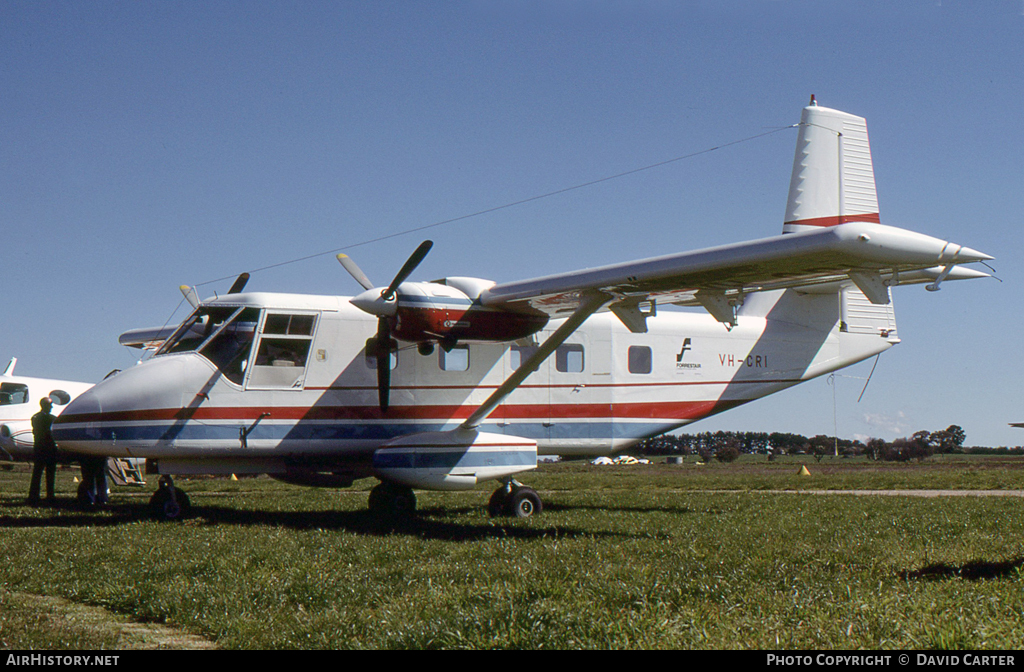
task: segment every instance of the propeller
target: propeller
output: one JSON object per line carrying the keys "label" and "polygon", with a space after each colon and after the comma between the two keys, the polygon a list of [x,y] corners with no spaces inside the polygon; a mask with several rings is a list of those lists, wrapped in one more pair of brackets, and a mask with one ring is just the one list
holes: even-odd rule
{"label": "propeller", "polygon": [[426,240],[420,244],[403,265],[390,284],[382,291],[375,287],[369,279],[352,259],[343,253],[337,255],[338,261],[366,291],[351,302],[366,312],[379,317],[376,337],[367,342],[367,350],[373,353],[376,359],[378,386],[378,401],[382,413],[386,413],[389,407],[390,379],[390,354],[397,349],[397,342],[391,335],[391,317],[395,315],[397,308],[396,296],[400,285],[407,279],[423,260],[433,246],[432,241]]}

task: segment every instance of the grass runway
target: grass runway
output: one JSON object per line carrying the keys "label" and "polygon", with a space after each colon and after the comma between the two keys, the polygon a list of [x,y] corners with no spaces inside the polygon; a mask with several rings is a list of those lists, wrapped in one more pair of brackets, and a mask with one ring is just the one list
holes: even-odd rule
{"label": "grass runway", "polygon": [[[420,515],[409,522],[382,524],[365,511],[368,480],[349,490],[306,489],[261,478],[178,480],[191,497],[195,513],[181,524],[150,521],[145,505],[152,490],[113,489],[111,505],[99,512],[83,511],[71,505],[74,470],[59,471],[60,506],[27,507],[28,471],[24,464],[0,473],[0,536],[5,560],[0,567],[0,648],[415,648],[1016,649],[1024,626],[1024,498],[1014,497],[821,496],[813,490],[1024,490],[1024,463],[1018,458],[949,456],[903,465],[837,459],[820,462],[747,456],[732,464],[596,467],[581,463],[545,465],[521,479],[543,495],[545,512],[529,520],[490,519],[485,512],[491,484],[463,493],[418,492]],[[812,476],[796,475],[804,463]]]}

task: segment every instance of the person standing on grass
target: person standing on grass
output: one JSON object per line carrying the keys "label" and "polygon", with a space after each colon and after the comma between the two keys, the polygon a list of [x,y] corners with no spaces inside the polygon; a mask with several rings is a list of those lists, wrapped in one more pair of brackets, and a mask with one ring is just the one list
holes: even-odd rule
{"label": "person standing on grass", "polygon": [[41,480],[44,469],[46,473],[47,501],[51,503],[55,501],[55,478],[57,458],[57,447],[50,432],[55,416],[51,413],[52,403],[48,397],[43,397],[40,401],[41,410],[31,417],[34,442],[33,458],[34,464],[29,494],[29,504],[38,505],[40,501],[40,492]]}

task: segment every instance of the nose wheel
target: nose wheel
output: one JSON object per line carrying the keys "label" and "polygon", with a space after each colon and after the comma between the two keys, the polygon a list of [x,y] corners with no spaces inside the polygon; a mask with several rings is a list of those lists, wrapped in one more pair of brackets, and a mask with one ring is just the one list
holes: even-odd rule
{"label": "nose wheel", "polygon": [[492,495],[488,504],[488,512],[491,517],[503,517],[528,518],[540,513],[543,507],[542,501],[537,491],[511,480],[497,489]]}

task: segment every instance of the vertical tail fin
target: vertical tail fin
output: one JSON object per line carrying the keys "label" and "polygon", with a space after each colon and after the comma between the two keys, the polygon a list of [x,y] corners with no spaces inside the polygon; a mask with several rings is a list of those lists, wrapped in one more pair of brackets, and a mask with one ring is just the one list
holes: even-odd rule
{"label": "vertical tail fin", "polygon": [[803,109],[799,130],[783,233],[793,233],[815,227],[832,226],[852,221],[879,222],[879,211],[866,122],[863,118],[839,111],[818,106],[812,97],[811,104]]}

